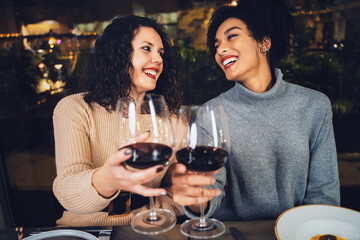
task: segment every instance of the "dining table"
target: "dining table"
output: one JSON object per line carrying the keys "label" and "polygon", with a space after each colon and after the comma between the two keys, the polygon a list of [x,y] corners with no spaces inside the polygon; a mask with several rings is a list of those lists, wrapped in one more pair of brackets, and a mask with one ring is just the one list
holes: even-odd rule
{"label": "dining table", "polygon": [[[37,234],[45,231],[49,231],[59,229],[73,229],[88,232],[99,238],[99,240],[137,240],[141,239],[148,240],[146,239],[167,240],[188,240],[192,239],[181,234],[180,229],[181,224],[177,224],[174,228],[167,232],[156,235],[142,235],[137,233],[132,230],[131,226],[96,227],[73,227],[69,228],[51,227],[23,227],[23,239],[31,235]],[[275,220],[266,220],[262,221],[236,221],[224,222],[227,231],[222,235],[214,239],[229,240],[276,240],[275,228]],[[0,230],[0,239],[5,240],[16,240],[18,237],[15,228],[5,228]],[[238,232],[238,238],[235,237],[233,232]],[[99,232],[106,233],[99,236]]]}

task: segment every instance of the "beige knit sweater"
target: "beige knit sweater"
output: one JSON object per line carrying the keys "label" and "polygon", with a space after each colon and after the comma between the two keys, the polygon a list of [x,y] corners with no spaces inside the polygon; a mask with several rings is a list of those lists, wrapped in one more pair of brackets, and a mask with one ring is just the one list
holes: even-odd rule
{"label": "beige knit sweater", "polygon": [[[119,193],[119,192],[109,199],[103,198],[96,190],[93,186],[91,180],[93,172],[98,168],[102,166],[109,156],[116,151],[114,130],[115,116],[114,112],[109,112],[103,107],[95,103],[87,104],[83,99],[83,94],[79,93],[63,98],[57,105],[54,111],[53,117],[55,144],[55,151],[57,176],[53,184],[53,191],[58,200],[67,211],[64,211],[63,216],[56,222],[60,226],[102,226],[129,225],[133,216],[139,212],[149,207],[147,206],[133,210],[129,216],[109,217],[107,212],[101,212]],[[168,196],[156,197],[155,206],[159,208],[169,209],[177,215],[183,215],[182,207],[178,205]],[[160,187],[163,178],[165,172],[145,185],[152,187]],[[146,131],[148,125],[145,120],[142,128]]]}

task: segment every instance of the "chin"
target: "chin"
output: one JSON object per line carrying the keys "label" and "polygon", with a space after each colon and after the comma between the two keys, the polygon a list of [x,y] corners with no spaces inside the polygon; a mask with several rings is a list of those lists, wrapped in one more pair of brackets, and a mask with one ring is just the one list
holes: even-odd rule
{"label": "chin", "polygon": [[225,75],[226,79],[229,81],[236,81],[236,78],[235,77],[230,75],[229,77],[229,75]]}
{"label": "chin", "polygon": [[156,87],[157,86],[154,86],[147,88],[146,92],[153,91]]}

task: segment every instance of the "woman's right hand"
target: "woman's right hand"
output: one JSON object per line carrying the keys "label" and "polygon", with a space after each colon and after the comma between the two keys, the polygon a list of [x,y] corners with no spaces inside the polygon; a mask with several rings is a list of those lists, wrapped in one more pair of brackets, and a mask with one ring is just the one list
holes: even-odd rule
{"label": "woman's right hand", "polygon": [[[133,151],[129,148],[124,148],[112,154],[104,164],[104,165],[95,171],[92,177],[92,183],[99,194],[106,198],[109,198],[115,194],[119,189],[145,196],[153,196],[166,195],[166,190],[161,188],[152,188],[144,186],[143,184],[148,182],[166,170],[167,166],[159,165],[144,170],[136,171],[127,170],[123,163],[131,157]],[[149,133],[144,133],[136,137],[136,142],[144,142],[149,137]]]}
{"label": "woman's right hand", "polygon": [[188,171],[185,165],[179,163],[171,165],[170,169],[172,186],[171,188],[173,196],[172,197],[175,202],[183,206],[188,206],[192,211],[196,212],[200,212],[200,203],[203,202],[204,204],[204,208],[206,208],[207,204],[212,198],[220,195],[221,191],[218,189],[210,189],[204,188],[203,193],[200,189],[200,185],[201,186],[213,185],[216,181],[211,175],[216,174],[219,170],[212,172],[207,172],[204,174],[200,174],[196,172],[192,171]]}

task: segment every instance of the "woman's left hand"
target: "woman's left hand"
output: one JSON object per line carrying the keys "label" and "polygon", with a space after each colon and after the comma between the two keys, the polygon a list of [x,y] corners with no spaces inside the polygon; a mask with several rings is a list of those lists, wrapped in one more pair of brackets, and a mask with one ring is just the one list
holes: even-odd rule
{"label": "woman's left hand", "polygon": [[[119,190],[123,190],[146,196],[153,196],[166,195],[166,190],[162,188],[153,188],[142,185],[150,181],[167,170],[167,166],[159,165],[146,169],[137,171],[133,171],[126,168],[124,162],[130,158],[132,153],[130,148],[126,148],[125,144],[122,149],[112,154],[104,164],[104,165],[95,171],[92,177],[92,183],[99,194],[106,198],[109,198]],[[136,137],[136,142],[145,142],[149,135],[149,133],[145,133]]]}

